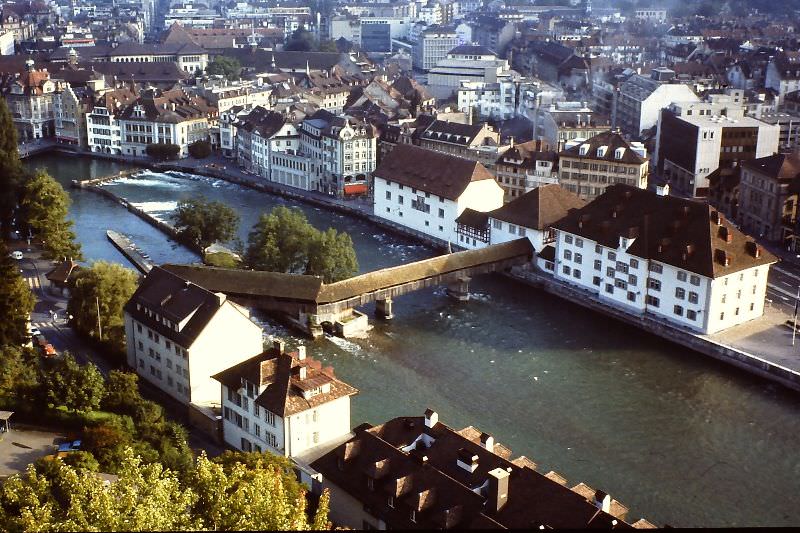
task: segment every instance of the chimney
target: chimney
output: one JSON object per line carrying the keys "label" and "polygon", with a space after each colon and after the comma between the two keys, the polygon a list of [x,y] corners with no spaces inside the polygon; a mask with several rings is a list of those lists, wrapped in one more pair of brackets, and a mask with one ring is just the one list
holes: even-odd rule
{"label": "chimney", "polygon": [[285,349],[285,342],[281,340],[274,340],[273,343],[273,349],[279,354],[280,354],[284,353]]}
{"label": "chimney", "polygon": [[224,304],[226,300],[226,296],[225,294],[220,292],[215,292],[217,293],[214,293],[216,297],[218,306],[220,306],[220,307]]}
{"label": "chimney", "polygon": [[508,500],[509,486],[509,473],[505,470],[501,468],[496,468],[488,472],[488,491],[486,507],[489,512],[499,512],[504,507]]}
{"label": "chimney", "polygon": [[306,347],[303,345],[299,346],[298,347],[298,360],[302,361],[306,359]]}
{"label": "chimney", "polygon": [[306,379],[307,377],[307,366],[303,365],[299,367],[299,378],[301,381]]}
{"label": "chimney", "polygon": [[494,453],[494,440],[492,436],[484,432],[485,433],[481,433],[480,438],[481,445],[488,451]]}
{"label": "chimney", "polygon": [[428,408],[425,412],[425,427],[431,428],[435,426],[438,422],[438,413]]}
{"label": "chimney", "polygon": [[604,512],[609,513],[611,500],[610,496],[601,490],[596,490],[594,497],[594,504],[596,507]]}
{"label": "chimney", "polygon": [[471,473],[474,473],[478,466],[479,459],[478,455],[468,451],[464,448],[459,448],[457,455],[457,466]]}

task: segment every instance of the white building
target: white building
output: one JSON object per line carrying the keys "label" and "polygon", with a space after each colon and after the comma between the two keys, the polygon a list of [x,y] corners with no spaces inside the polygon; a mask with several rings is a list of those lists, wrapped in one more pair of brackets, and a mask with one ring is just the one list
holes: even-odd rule
{"label": "white building", "polygon": [[354,194],[367,193],[369,176],[375,168],[377,135],[371,125],[361,120],[346,115],[336,116],[329,112],[321,109],[302,122],[300,132],[300,150],[308,159],[309,166],[307,170],[312,184],[316,184],[316,189],[339,197]]}
{"label": "white building", "polygon": [[785,96],[789,93],[800,90],[800,52],[781,52],[774,57],[769,63],[767,67],[765,81],[765,87],[770,88],[777,92],[779,105],[783,103]]}
{"label": "white building", "polygon": [[180,147],[179,157],[188,157],[188,146],[199,140],[210,140],[210,123],[217,120],[217,111],[215,107],[210,106],[204,98],[190,95],[181,89],[162,91],[152,89],[145,92],[135,101],[122,110],[118,118],[121,141],[121,151],[123,155],[143,156],[147,155],[146,149],[148,144],[174,144]]}
{"label": "white building", "polygon": [[557,279],[583,289],[594,298],[633,315],[645,315],[703,334],[711,334],[761,316],[763,312],[769,266],[778,260],[725,219],[723,215],[707,204],[671,196],[666,196],[625,185],[613,185],[601,196],[581,209],[574,210],[553,226],[557,231],[554,272]]}
{"label": "white building", "polygon": [[712,104],[690,105],[679,103],[662,110],[658,125],[657,136],[658,156],[663,166],[663,174],[679,192],[695,196],[707,196],[709,184],[708,176],[718,168],[732,168],[742,161],[768,156],[777,152],[780,140],[780,125],[770,124],[744,115],[741,106],[726,106],[720,110]]}
{"label": "white building", "polygon": [[156,266],[146,276],[137,290],[124,307],[124,318],[127,348],[127,362],[143,378],[176,399],[186,404],[209,405],[220,404],[220,385],[211,376],[262,351],[262,332],[260,327],[251,321],[247,309],[233,303],[223,293],[213,293]]}
{"label": "white building", "polygon": [[359,391],[337,379],[331,367],[322,367],[321,363],[306,355],[305,346],[299,346],[296,354],[285,353],[283,342],[276,341],[272,349],[226,369],[213,377],[222,384],[223,430],[224,440],[228,445],[243,451],[269,452],[275,454],[295,458],[316,447],[339,441],[350,436],[350,398]]}
{"label": "white building", "polygon": [[573,209],[579,209],[587,204],[584,200],[555,184],[540,186],[497,209],[484,213],[466,209],[457,220],[458,245],[468,249],[479,248],[527,237],[536,252],[535,263],[540,269],[552,272],[555,254],[554,246],[556,233],[552,226],[568,214]]}
{"label": "white building", "polygon": [[667,69],[654,69],[650,77],[635,74],[621,84],[616,102],[616,126],[632,136],[637,137],[657,124],[661,110],[674,102],[700,102],[699,98],[688,85],[670,82],[674,76],[674,72]]}
{"label": "white building", "polygon": [[478,162],[406,144],[398,144],[383,159],[373,174],[374,202],[374,215],[445,242],[457,242],[456,220],[467,207],[482,213],[503,206],[503,190],[488,171]]}
{"label": "white building", "polygon": [[635,18],[641,20],[646,20],[652,22],[662,23],[666,22],[667,18],[667,10],[664,9],[649,8],[645,9],[635,9]]}
{"label": "white building", "polygon": [[428,85],[432,87],[442,87],[447,97],[457,90],[462,82],[473,82],[494,83],[506,79],[512,79],[514,73],[509,70],[508,60],[497,58],[497,54],[483,46],[467,45],[460,45],[447,52],[446,57],[440,60],[428,73]]}
{"label": "white building", "polygon": [[435,26],[424,30],[414,44],[412,49],[413,57],[413,64],[414,68],[419,70],[428,71],[435,67],[438,63],[446,57],[448,52],[459,45],[459,36],[455,31]]}
{"label": "white building", "polygon": [[11,31],[0,31],[0,55],[15,55],[15,34]]}

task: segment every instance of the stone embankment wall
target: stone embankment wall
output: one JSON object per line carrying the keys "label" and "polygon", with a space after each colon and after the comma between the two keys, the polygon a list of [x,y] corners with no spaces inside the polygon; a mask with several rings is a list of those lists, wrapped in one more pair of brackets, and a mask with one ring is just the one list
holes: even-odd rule
{"label": "stone embankment wall", "polygon": [[794,390],[800,391],[800,373],[764,359],[756,355],[715,341],[707,337],[666,323],[646,315],[642,316],[632,315],[617,308],[598,301],[588,292],[530,271],[514,268],[508,277],[531,285],[576,304],[614,318],[675,343],[762,377],[779,383]]}

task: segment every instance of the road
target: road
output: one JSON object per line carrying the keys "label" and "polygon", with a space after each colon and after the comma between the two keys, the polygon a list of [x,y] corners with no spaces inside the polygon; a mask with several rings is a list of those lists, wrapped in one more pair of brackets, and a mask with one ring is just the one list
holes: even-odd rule
{"label": "road", "polygon": [[[109,372],[119,366],[111,362],[92,345],[79,336],[67,323],[67,299],[58,293],[52,292],[45,275],[53,266],[53,262],[41,258],[41,254],[26,247],[21,247],[24,257],[19,263],[21,274],[31,289],[37,300],[31,318],[32,325],[39,328],[43,334],[59,353],[69,351],[80,364],[94,363],[106,378]],[[205,434],[189,425],[186,407],[141,379],[140,390],[143,397],[155,401],[163,406],[168,417],[184,425],[189,433],[189,445],[196,450],[204,449],[209,456],[215,456],[223,452],[224,448],[209,439]]]}

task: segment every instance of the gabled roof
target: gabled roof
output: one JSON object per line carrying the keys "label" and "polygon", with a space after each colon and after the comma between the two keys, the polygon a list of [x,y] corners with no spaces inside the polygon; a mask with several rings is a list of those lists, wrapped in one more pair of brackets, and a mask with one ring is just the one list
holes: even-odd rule
{"label": "gabled roof", "polygon": [[633,240],[626,252],[638,257],[656,261],[711,278],[722,277],[745,269],[776,262],[777,258],[726,220],[723,215],[706,203],[672,196],[663,196],[627,185],[616,184],[608,187],[602,195],[581,209],[572,210],[568,215],[553,225],[556,229],[582,236],[609,248],[618,249],[621,236]]}
{"label": "gabled roof", "polygon": [[755,170],[772,178],[778,179],[780,181],[791,181],[800,178],[800,157],[796,154],[776,154],[752,160],[743,161],[742,166]]}
{"label": "gabled roof", "polygon": [[[189,282],[155,265],[152,270],[146,275],[137,289],[124,307],[124,311],[143,324],[167,338],[172,339],[181,346],[189,348],[227,300],[223,296],[219,296],[193,283]],[[168,327],[162,320],[156,321],[154,317],[147,314],[146,309],[176,324],[187,321],[180,331],[175,331],[175,327]]]}
{"label": "gabled roof", "polygon": [[[633,150],[631,146],[619,133],[608,131],[599,134],[585,141],[570,148],[564,150],[560,153],[560,157],[575,157],[590,160],[595,160],[631,164],[642,164],[648,160],[648,157],[643,157]],[[625,149],[620,160],[615,157],[615,153],[618,148]],[[603,155],[598,155],[598,149],[604,146],[607,147]],[[581,147],[587,146],[585,155],[581,155]]]}
{"label": "gabled roof", "polygon": [[237,129],[253,132],[257,131],[263,138],[269,138],[276,134],[286,122],[286,118],[283,114],[272,111],[260,106],[255,106],[247,116],[241,117],[237,125]]}
{"label": "gabled roof", "polygon": [[422,133],[421,138],[427,140],[457,144],[465,146],[469,146],[479,134],[483,131],[484,123],[468,124],[436,119]]}
{"label": "gabled roof", "polygon": [[543,230],[549,227],[567,215],[571,210],[583,208],[587,203],[573,193],[556,184],[545,184],[526,193],[499,208],[487,213],[489,217],[532,229]]}
{"label": "gabled roof", "polygon": [[494,180],[492,174],[479,162],[407,144],[399,144],[392,149],[373,172],[374,176],[395,182],[456,201],[471,182],[485,180]]}
{"label": "gabled roof", "polygon": [[[240,363],[211,377],[231,389],[237,391],[241,388],[244,379],[257,387],[267,386],[253,402],[258,405],[281,417],[290,416],[343,397],[357,394],[358,390],[336,378],[332,367],[323,367],[320,362],[309,356],[299,359],[298,353],[283,353],[275,347]],[[304,397],[303,392],[323,387],[328,384],[329,390]],[[305,367],[305,377],[301,378],[300,367]]]}

